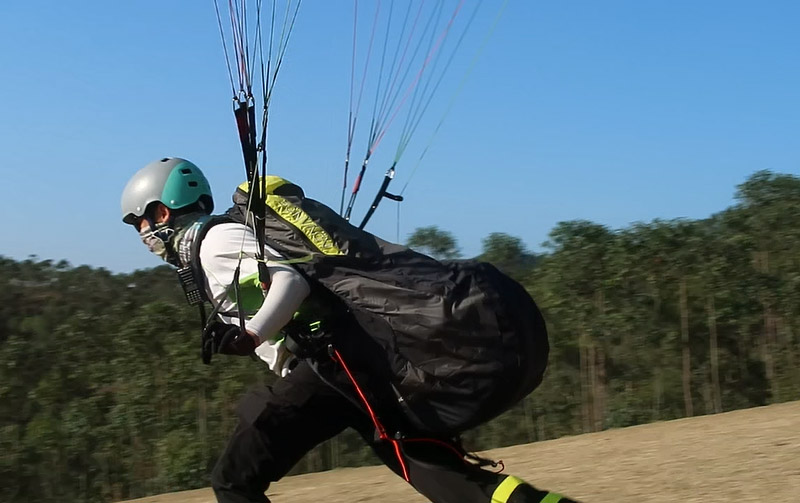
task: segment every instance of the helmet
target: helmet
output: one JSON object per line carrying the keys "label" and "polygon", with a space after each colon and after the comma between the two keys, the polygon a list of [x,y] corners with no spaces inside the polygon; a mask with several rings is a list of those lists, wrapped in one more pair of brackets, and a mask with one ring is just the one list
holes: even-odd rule
{"label": "helmet", "polygon": [[171,209],[179,209],[199,202],[202,210],[209,214],[213,209],[213,199],[208,181],[199,168],[188,160],[177,158],[162,158],[143,167],[129,180],[122,193],[121,202],[122,218],[125,223],[134,224],[139,218],[143,217],[148,206],[154,202],[159,202]]}

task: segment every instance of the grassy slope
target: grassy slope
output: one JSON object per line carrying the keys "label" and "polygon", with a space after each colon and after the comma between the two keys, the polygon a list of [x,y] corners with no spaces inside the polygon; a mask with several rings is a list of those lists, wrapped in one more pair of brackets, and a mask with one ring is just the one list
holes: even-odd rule
{"label": "grassy slope", "polygon": [[[800,401],[701,417],[639,426],[498,449],[489,452],[490,457],[504,460],[507,472],[521,477],[538,486],[562,492],[589,503],[692,502],[800,502]],[[350,503],[360,501],[379,501],[383,503],[423,502],[427,501],[383,467],[363,467],[289,477],[272,486],[267,493],[274,502],[311,503]],[[138,503],[211,503],[215,500],[209,488],[132,500]]]}

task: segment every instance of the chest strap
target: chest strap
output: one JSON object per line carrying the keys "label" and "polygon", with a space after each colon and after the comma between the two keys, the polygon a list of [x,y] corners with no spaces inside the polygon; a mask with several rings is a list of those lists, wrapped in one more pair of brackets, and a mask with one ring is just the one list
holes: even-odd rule
{"label": "chest strap", "polygon": [[179,254],[183,266],[177,270],[178,279],[186,297],[188,304],[198,306],[201,331],[201,356],[204,363],[209,365],[212,358],[211,345],[207,344],[208,335],[206,331],[209,321],[217,315],[220,305],[216,307],[210,316],[206,317],[205,303],[210,302],[205,287],[205,277],[200,260],[199,252],[203,240],[210,229],[217,224],[235,222],[225,214],[215,216],[204,216],[197,220],[186,233],[179,244]]}

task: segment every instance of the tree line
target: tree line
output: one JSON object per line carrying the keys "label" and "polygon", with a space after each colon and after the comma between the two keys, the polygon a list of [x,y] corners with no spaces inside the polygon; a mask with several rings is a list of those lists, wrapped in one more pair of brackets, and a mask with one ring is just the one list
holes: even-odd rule
{"label": "tree line", "polygon": [[[758,171],[737,188],[735,205],[706,219],[659,220],[614,230],[588,221],[561,222],[552,231],[542,253],[529,252],[518,237],[495,232],[484,239],[481,260],[489,261],[520,281],[536,299],[547,320],[551,346],[550,364],[543,385],[514,409],[464,436],[468,448],[484,449],[660,420],[664,420],[800,399],[800,177]],[[0,500],[10,502],[113,501],[208,485],[208,474],[236,421],[233,407],[247,386],[274,379],[264,365],[247,359],[220,356],[209,367],[200,363],[197,313],[186,304],[172,270],[166,266],[125,274],[33,258],[21,261],[0,257]],[[346,433],[311,451],[295,469],[295,473],[377,462],[356,434]],[[440,258],[459,258],[457,240],[449,232],[428,226],[412,233],[408,244]]]}

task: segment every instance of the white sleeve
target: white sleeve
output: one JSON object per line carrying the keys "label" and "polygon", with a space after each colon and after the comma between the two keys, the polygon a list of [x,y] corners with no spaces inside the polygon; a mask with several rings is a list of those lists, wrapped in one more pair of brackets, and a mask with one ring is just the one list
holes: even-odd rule
{"label": "white sleeve", "polygon": [[254,350],[260,358],[265,361],[273,372],[283,377],[284,373],[284,365],[290,355],[285,348],[283,339],[278,337],[280,329],[288,323],[310,292],[310,287],[304,278],[291,267],[284,265],[273,267],[267,262],[271,282],[262,305],[256,313],[246,324],[246,330],[257,334],[262,343]]}
{"label": "white sleeve", "polygon": [[310,288],[306,280],[296,271],[292,268],[282,264],[275,266],[271,266],[268,260],[267,264],[271,281],[263,303],[256,313],[246,324],[246,329],[258,335],[262,341],[274,341],[280,331],[291,319],[310,292]]}
{"label": "white sleeve", "polygon": [[[267,248],[267,268],[270,279],[270,284],[259,308],[245,326],[247,330],[258,335],[262,343],[256,350],[257,355],[267,363],[273,371],[280,374],[284,350],[279,335],[280,330],[288,323],[310,292],[310,288],[305,278],[290,265],[280,263],[280,257],[276,251]],[[210,230],[200,249],[201,264],[206,274],[207,287],[210,297],[223,304],[223,310],[239,310],[227,294],[228,288],[233,280],[234,272],[239,261],[239,254],[243,253],[244,258],[241,262],[241,278],[252,277],[258,273],[258,264],[254,257],[257,244],[253,232],[239,224],[220,224]],[[234,318],[228,322],[238,323]]]}

